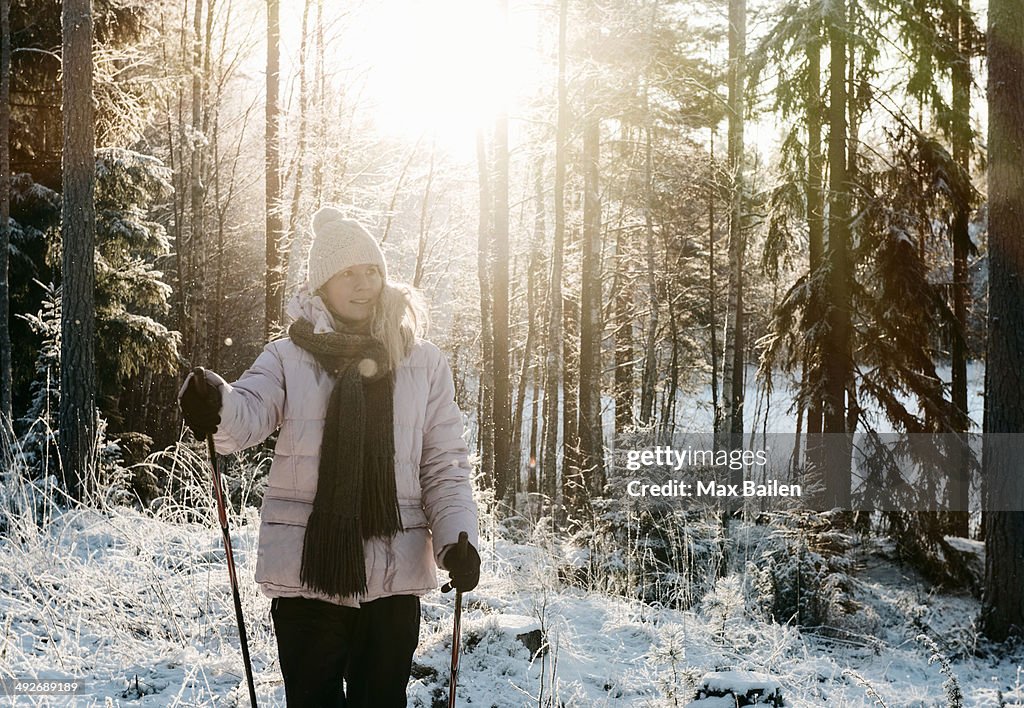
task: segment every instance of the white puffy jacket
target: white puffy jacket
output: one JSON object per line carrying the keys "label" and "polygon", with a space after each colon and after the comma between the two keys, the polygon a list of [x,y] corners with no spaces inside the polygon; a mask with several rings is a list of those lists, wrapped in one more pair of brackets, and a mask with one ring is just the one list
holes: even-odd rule
{"label": "white puffy jacket", "polygon": [[[452,374],[443,353],[430,342],[417,339],[411,353],[395,370],[394,409],[395,473],[403,530],[393,538],[364,541],[367,590],[364,596],[328,596],[301,585],[299,574],[305,528],[317,487],[319,455],[327,405],[334,381],[308,353],[286,338],[269,343],[253,365],[233,384],[210,372],[210,382],[220,387],[223,401],[220,424],[214,437],[217,451],[226,454],[257,444],[280,428],[262,508],[255,578],[268,597],[297,596],[320,599],[351,606],[389,595],[410,594],[421,595],[438,586],[436,572],[446,547],[457,542],[460,531],[468,531],[470,542],[478,546],[477,511],[472,495],[462,415],[454,401]],[[289,316],[310,318],[317,333],[331,330],[331,319],[322,300],[302,289],[288,305]]]}

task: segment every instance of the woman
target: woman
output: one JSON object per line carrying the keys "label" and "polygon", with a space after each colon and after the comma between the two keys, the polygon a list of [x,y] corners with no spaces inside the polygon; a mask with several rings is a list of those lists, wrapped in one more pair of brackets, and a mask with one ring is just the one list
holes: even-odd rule
{"label": "woman", "polygon": [[[189,375],[178,398],[186,422],[199,438],[213,432],[217,450],[224,455],[258,443],[280,428],[262,508],[256,579],[270,598],[288,706],[403,706],[419,629],[419,597],[437,586],[435,566],[448,570],[457,589],[471,590],[478,582],[477,517],[469,476],[468,454],[448,363],[436,346],[416,336],[424,315],[411,289],[389,283],[383,253],[369,232],[331,206],[314,214],[306,283],[288,305],[289,337],[269,343],[250,369],[232,384],[207,371],[208,387],[200,386]],[[466,557],[457,557],[454,547],[461,531],[468,531],[470,543]]]}

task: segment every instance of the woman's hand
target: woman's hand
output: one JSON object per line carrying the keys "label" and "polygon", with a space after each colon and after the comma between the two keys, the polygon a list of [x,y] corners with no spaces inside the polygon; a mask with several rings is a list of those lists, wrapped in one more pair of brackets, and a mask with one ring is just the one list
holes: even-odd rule
{"label": "woman's hand", "polygon": [[[190,373],[179,396],[179,406],[181,410],[186,424],[193,432],[196,438],[203,439],[216,432],[218,426],[221,421],[220,414],[222,399],[219,388],[210,384],[206,378],[204,369],[198,368],[195,372]],[[201,375],[196,374],[201,371]]]}
{"label": "woman's hand", "polygon": [[467,543],[465,556],[460,559],[457,544],[452,544],[443,557],[444,566],[449,571],[451,579],[451,585],[457,590],[464,592],[471,591],[477,586],[479,581],[481,560],[477,551],[471,543]]}

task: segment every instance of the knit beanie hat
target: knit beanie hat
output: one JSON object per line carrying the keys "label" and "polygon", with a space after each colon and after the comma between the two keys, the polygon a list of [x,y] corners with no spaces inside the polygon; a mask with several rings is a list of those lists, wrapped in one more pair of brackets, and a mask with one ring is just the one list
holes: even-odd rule
{"label": "knit beanie hat", "polygon": [[387,282],[387,269],[383,254],[375,239],[355,220],[346,218],[340,210],[332,206],[324,206],[315,213],[312,219],[314,238],[309,251],[307,275],[310,292],[315,292],[337,273],[357,264],[376,264],[380,269],[383,279]]}

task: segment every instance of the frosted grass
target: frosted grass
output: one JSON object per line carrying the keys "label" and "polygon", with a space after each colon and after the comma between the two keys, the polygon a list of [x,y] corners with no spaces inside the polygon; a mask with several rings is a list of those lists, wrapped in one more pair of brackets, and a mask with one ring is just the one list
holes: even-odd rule
{"label": "frosted grass", "polygon": [[[973,625],[980,606],[968,596],[938,594],[914,574],[886,559],[891,547],[859,540],[853,581],[859,616],[844,627],[798,628],[771,622],[754,602],[753,568],[746,566],[772,547],[772,529],[738,521],[729,534],[739,545],[734,573],[718,579],[720,559],[705,553],[691,578],[664,580],[665,603],[642,603],[627,586],[653,586],[642,559],[622,548],[595,549],[595,562],[621,557],[625,581],[594,575],[585,583],[569,584],[566,571],[586,559],[551,530],[550,520],[498,519],[482,518],[484,567],[480,589],[466,596],[459,704],[493,706],[687,706],[702,675],[715,669],[765,672],[780,683],[789,706],[946,706],[945,670],[921,635],[932,638],[970,706],[1024,705],[1021,650],[986,645]],[[0,492],[0,615],[4,631],[0,653],[0,677],[60,676],[84,678],[88,690],[75,697],[31,696],[5,699],[14,705],[135,706],[245,706],[248,702],[225,562],[204,458],[183,444],[146,462],[172,473],[174,494],[143,510],[95,497],[86,505],[70,504],[52,482],[29,482],[13,462]],[[260,705],[285,705],[268,604],[253,581],[258,511],[249,507],[231,513],[230,523]],[[419,649],[409,691],[410,705],[431,708],[446,699],[453,598],[433,592],[424,597]],[[515,636],[542,628],[548,651],[535,657]],[[707,530],[682,527],[680,548],[700,547]],[[690,598],[680,584],[712,588]],[[670,609],[670,601],[688,597],[686,611]],[[254,491],[241,485],[235,496],[250,497]]]}

